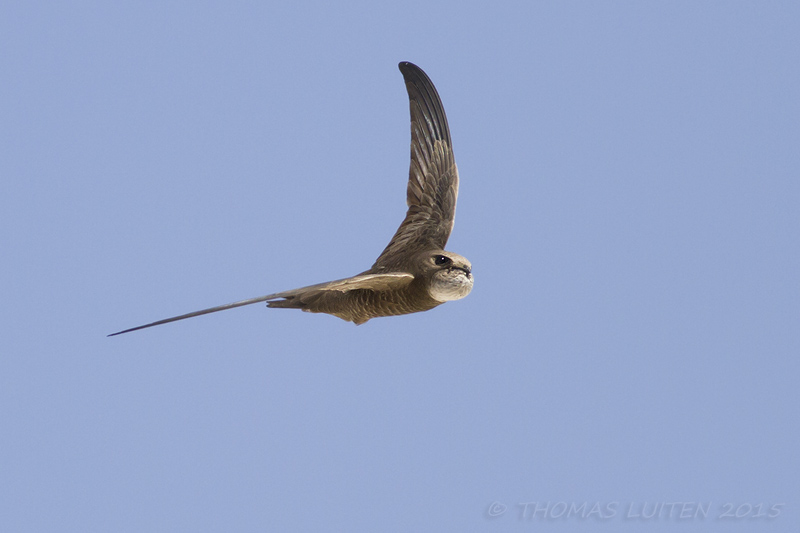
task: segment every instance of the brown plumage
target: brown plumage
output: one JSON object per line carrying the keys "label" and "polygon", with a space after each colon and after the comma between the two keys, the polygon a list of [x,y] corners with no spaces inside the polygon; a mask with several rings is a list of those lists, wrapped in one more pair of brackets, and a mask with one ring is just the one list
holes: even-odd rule
{"label": "brown plumage", "polygon": [[408,62],[401,62],[399,67],[404,77],[409,97],[411,124],[411,160],[407,193],[408,210],[405,218],[387,246],[370,269],[353,277],[249,299],[169,318],[115,333],[110,336],[223,310],[266,301],[269,308],[293,308],[316,313],[327,313],[359,325],[375,317],[399,315],[428,310],[450,300],[463,298],[470,292],[473,281],[470,262],[457,254],[443,251],[453,226],[458,190],[458,176],[447,119],[439,96],[432,82],[420,68]]}

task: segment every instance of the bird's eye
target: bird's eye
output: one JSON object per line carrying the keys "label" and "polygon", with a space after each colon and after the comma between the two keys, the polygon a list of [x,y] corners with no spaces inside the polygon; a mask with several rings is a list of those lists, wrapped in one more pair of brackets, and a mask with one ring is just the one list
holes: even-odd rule
{"label": "bird's eye", "polygon": [[436,265],[444,265],[449,263],[452,261],[447,257],[442,255],[439,255],[435,256],[434,261]]}

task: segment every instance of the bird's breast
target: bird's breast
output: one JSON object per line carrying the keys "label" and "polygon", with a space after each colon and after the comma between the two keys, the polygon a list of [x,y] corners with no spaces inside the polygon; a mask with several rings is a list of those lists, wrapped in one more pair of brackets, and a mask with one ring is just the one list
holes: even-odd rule
{"label": "bird's breast", "polygon": [[473,277],[471,274],[459,269],[454,269],[438,272],[434,275],[428,288],[430,296],[436,301],[443,302],[461,299],[467,296],[471,291],[473,284]]}

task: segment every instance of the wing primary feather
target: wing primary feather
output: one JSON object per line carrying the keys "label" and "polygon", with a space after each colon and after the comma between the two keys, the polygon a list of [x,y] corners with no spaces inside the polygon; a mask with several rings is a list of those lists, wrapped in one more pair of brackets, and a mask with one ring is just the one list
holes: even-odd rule
{"label": "wing primary feather", "polygon": [[108,337],[122,334],[164,324],[206,314],[266,301],[282,297],[283,292],[270,295],[247,299],[206,309],[185,314],[161,320],[147,324],[113,333],[108,335]]}

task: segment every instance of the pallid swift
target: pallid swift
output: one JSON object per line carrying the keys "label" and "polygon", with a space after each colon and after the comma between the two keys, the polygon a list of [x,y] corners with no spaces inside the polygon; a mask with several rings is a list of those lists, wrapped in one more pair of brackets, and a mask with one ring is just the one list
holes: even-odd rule
{"label": "pallid swift", "polygon": [[446,115],[437,91],[428,76],[418,67],[408,62],[400,62],[399,68],[404,78],[410,102],[411,132],[411,159],[407,195],[407,214],[394,236],[369,270],[352,277],[244,300],[165,319],[111,334],[116,335],[188,318],[260,302],[267,302],[267,307],[300,309],[309,312],[330,314],[357,324],[363,324],[372,318],[426,311],[448,301],[464,298],[470,293],[473,283],[470,262],[462,256],[443,250],[453,227],[458,189],[458,175]]}

